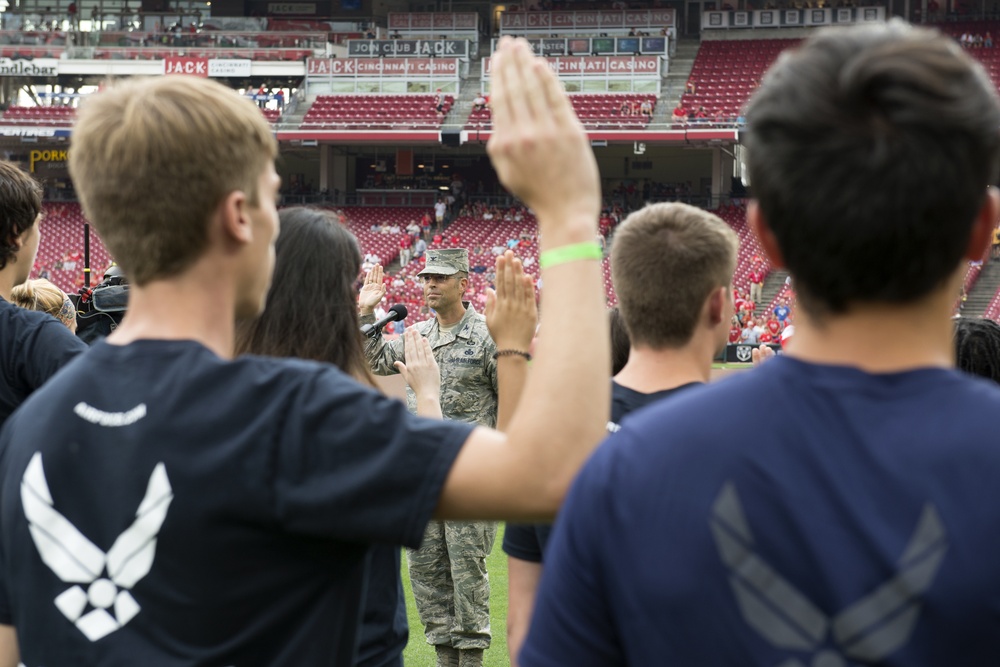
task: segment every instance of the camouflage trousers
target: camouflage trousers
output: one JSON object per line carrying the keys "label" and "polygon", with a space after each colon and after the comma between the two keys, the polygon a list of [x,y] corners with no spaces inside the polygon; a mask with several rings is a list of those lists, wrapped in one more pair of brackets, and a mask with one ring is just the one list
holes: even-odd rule
{"label": "camouflage trousers", "polygon": [[420,549],[407,549],[410,577],[416,605],[429,644],[451,646],[460,650],[488,648],[491,640],[489,606],[490,588],[485,558],[492,550],[497,531],[497,522],[484,522],[432,521],[428,524]]}

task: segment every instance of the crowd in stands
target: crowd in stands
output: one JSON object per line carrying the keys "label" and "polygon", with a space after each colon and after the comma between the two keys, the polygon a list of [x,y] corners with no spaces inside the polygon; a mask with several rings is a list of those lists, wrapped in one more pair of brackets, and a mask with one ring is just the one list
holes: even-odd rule
{"label": "crowd in stands", "polygon": [[672,111],[671,119],[673,123],[683,125],[689,123],[693,123],[697,124],[710,122],[711,119],[708,111],[702,104],[693,109],[687,109],[684,105],[682,100]]}
{"label": "crowd in stands", "polygon": [[987,31],[985,34],[973,33],[966,32],[961,34],[958,39],[960,45],[966,48],[971,48],[975,49],[982,48],[993,48],[994,44],[991,33]]}
{"label": "crowd in stands", "polygon": [[[749,291],[742,291],[735,286],[732,291],[735,312],[733,316],[728,338],[730,344],[766,345],[775,344],[783,344],[785,331],[793,331],[793,305],[794,294],[784,294],[771,309],[764,306],[760,312]],[[761,271],[759,267],[754,271]]]}

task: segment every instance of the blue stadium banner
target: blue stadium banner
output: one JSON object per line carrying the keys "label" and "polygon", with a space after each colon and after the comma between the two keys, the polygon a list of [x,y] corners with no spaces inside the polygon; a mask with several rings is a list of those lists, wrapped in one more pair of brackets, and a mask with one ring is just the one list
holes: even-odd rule
{"label": "blue stadium banner", "polygon": [[341,10],[361,10],[361,0],[341,0]]}

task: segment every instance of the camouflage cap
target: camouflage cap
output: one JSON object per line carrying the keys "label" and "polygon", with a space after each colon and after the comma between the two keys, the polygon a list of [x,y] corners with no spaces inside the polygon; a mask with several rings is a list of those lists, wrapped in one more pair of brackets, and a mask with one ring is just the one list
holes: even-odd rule
{"label": "camouflage cap", "polygon": [[418,273],[418,275],[432,274],[437,275],[453,275],[458,272],[469,273],[469,261],[467,249],[461,248],[445,249],[427,250],[426,255],[427,260],[425,268]]}

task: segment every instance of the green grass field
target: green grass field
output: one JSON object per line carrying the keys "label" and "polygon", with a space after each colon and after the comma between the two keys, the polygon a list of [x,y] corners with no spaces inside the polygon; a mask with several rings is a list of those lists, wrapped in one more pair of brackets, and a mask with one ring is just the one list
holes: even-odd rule
{"label": "green grass field", "polygon": [[[494,547],[487,561],[491,592],[490,601],[492,641],[491,646],[484,654],[484,667],[509,667],[506,639],[507,577],[507,559],[501,548],[505,525],[501,524]],[[402,559],[402,574],[409,620],[410,638],[404,653],[404,663],[406,667],[435,667],[435,651],[425,640],[412,595],[406,562],[405,552]]]}

